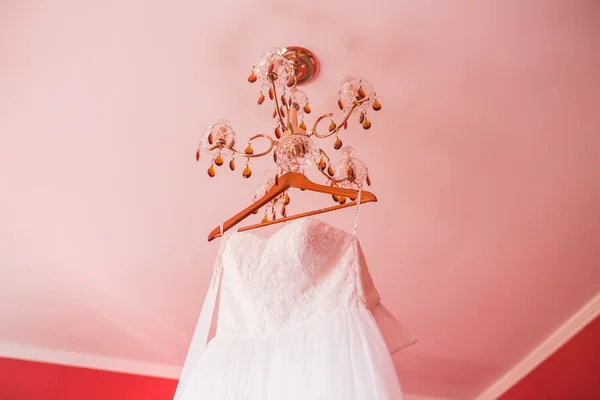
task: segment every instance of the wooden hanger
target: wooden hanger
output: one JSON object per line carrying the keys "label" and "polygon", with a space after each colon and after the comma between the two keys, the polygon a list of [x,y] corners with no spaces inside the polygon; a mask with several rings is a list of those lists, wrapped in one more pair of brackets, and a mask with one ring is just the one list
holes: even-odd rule
{"label": "wooden hanger", "polygon": [[[256,213],[263,206],[290,188],[296,188],[302,190],[306,190],[355,199],[358,197],[359,190],[341,188],[318,184],[311,181],[302,173],[288,172],[280,177],[267,193],[261,198],[228,220],[223,223],[223,232],[227,231],[242,221],[249,216]],[[357,205],[357,201],[353,200],[346,203],[311,211],[258,224],[242,227],[237,231],[244,231],[309,216],[336,210]],[[377,198],[373,193],[363,190],[360,197],[360,203],[376,202]],[[221,236],[221,231],[220,227],[215,227],[207,238],[209,242],[216,238]]]}

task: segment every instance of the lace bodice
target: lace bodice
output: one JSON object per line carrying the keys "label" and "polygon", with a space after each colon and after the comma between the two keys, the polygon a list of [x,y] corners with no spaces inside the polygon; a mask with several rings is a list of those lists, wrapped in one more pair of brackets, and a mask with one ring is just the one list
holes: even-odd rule
{"label": "lace bodice", "polygon": [[358,239],[353,235],[316,219],[304,218],[293,221],[267,239],[248,232],[238,232],[228,238],[216,266],[215,276],[222,272],[220,286],[217,334],[249,337],[272,334],[302,324],[319,315],[343,307],[361,307],[371,310],[379,303],[380,298],[371,279]]}

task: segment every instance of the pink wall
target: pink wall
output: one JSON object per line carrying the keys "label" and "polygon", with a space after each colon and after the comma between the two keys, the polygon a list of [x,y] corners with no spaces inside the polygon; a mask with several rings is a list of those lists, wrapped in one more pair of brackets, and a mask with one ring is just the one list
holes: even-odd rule
{"label": "pink wall", "polygon": [[560,349],[501,397],[501,400],[567,399],[578,400],[595,400],[600,399],[600,318],[597,318]]}
{"label": "pink wall", "polygon": [[172,400],[177,381],[172,380],[71,367],[8,359],[0,359],[0,399],[5,400],[149,400]]}

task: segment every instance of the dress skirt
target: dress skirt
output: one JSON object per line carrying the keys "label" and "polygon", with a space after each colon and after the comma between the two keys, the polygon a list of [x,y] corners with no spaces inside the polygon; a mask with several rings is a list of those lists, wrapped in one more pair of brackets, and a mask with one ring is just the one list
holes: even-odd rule
{"label": "dress skirt", "polygon": [[387,346],[373,314],[365,308],[356,307],[339,309],[316,315],[302,325],[267,336],[251,337],[233,337],[217,334],[208,344],[205,352],[193,367],[189,380],[183,391],[182,400],[402,400],[403,398],[395,369]]}

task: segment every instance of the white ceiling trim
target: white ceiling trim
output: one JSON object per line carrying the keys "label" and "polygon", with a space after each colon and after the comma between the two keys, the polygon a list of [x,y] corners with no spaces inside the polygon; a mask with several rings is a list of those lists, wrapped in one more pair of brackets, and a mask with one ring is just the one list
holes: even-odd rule
{"label": "white ceiling trim", "polygon": [[12,343],[0,343],[0,357],[55,364],[77,367],[94,369],[162,378],[173,379],[178,379],[181,371],[181,366],[177,366],[146,362],[89,354],[24,345]]}
{"label": "white ceiling trim", "polygon": [[[73,352],[62,350],[54,350],[41,347],[29,346],[12,343],[0,343],[0,357],[36,362],[40,362],[75,367],[94,369],[113,372],[123,373],[178,380],[182,368],[179,366],[160,364],[130,360],[119,358]],[[419,396],[406,395],[405,400],[445,400],[447,399]]]}
{"label": "white ceiling trim", "polygon": [[[62,350],[56,350],[40,347],[30,346],[12,343],[0,343],[0,357],[34,362],[38,362],[107,371],[170,379],[178,380],[182,368],[178,366],[136,361],[119,358],[73,352]],[[406,395],[404,400],[449,400],[447,399],[415,395]]]}
{"label": "white ceiling trim", "polygon": [[491,400],[496,399],[507,391],[561,347],[593,320],[600,315],[600,292],[586,304],[562,325],[557,329],[530,353],[510,370],[478,396],[475,400]]}

